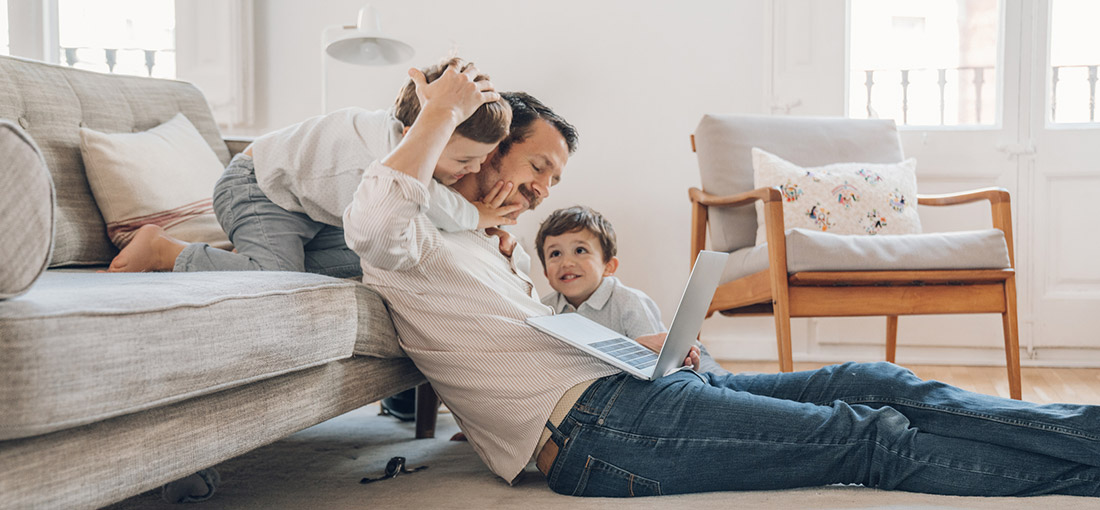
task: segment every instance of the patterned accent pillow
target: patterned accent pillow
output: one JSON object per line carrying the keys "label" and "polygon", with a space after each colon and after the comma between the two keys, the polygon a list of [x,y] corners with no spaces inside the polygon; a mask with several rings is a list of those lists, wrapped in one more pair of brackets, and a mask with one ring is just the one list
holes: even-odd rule
{"label": "patterned accent pillow", "polygon": [[[757,148],[752,148],[755,188],[779,186],[785,197],[783,206],[785,229],[803,228],[839,234],[917,234],[921,232],[920,220],[916,208],[916,161],[912,158],[894,164],[840,163],[817,167],[804,168]],[[767,243],[762,202],[756,202],[758,225],[756,245]]]}
{"label": "patterned accent pillow", "polygon": [[170,235],[186,242],[204,242],[216,247],[227,249],[231,247],[228,238],[215,217],[212,204],[213,187],[224,170],[219,159],[197,130],[183,114],[178,114],[170,120],[145,132],[108,134],[85,128],[80,128],[81,150],[89,184],[96,202],[107,225],[107,233],[113,243],[121,249],[129,243],[137,229],[146,224],[159,224]]}

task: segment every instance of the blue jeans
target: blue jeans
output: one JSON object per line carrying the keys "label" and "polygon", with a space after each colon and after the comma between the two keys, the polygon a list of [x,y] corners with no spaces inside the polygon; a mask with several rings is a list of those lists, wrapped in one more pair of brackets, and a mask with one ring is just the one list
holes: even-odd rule
{"label": "blue jeans", "polygon": [[343,229],[315,221],[304,214],[288,211],[270,201],[257,184],[252,158],[239,153],[233,159],[214,188],[213,201],[216,216],[237,252],[221,250],[202,243],[191,243],[176,258],[174,271],[291,271],[316,273],[340,278],[361,277],[360,258],[346,246]]}
{"label": "blue jeans", "polygon": [[805,372],[751,375],[679,372],[649,383],[624,374],[608,376],[591,385],[552,435],[561,450],[549,472],[548,485],[558,493],[586,496],[634,496],[736,490],[776,489],[835,484],[860,484],[875,488],[950,495],[1017,496],[1047,494],[1100,496],[1100,407],[1062,404],[1039,405],[969,392],[935,381],[922,381],[905,368],[885,363],[848,363]]}

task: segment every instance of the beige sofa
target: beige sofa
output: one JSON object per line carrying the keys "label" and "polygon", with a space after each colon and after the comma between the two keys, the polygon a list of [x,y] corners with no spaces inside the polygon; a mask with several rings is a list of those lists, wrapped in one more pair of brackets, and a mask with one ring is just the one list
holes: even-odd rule
{"label": "beige sofa", "polygon": [[[250,272],[96,274],[116,254],[84,175],[77,130],[83,126],[105,132],[138,132],[154,127],[181,112],[194,124],[224,164],[246,144],[223,141],[201,93],[189,83],[101,74],[0,56],[0,238],[4,239],[0,277],[0,508],[94,508],[129,497],[233,457],[350,410],[424,382],[424,378],[400,349],[388,311],[376,292],[357,283],[304,273]],[[430,436],[435,413],[426,413],[418,428]]]}

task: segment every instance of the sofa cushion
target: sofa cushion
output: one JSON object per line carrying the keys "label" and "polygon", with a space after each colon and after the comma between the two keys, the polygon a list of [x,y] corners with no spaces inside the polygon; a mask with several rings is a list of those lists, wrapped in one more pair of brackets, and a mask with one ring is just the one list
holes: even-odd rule
{"label": "sofa cushion", "polygon": [[[53,270],[47,271],[27,294],[0,303],[0,410],[0,439],[23,437],[59,430],[182,400],[351,356],[357,343],[373,353],[400,353],[389,317],[377,294],[354,282],[305,273],[269,272],[137,273],[127,274]],[[392,347],[368,347],[374,337]]]}
{"label": "sofa cushion", "polygon": [[0,177],[0,237],[4,238],[0,246],[0,300],[18,295],[26,291],[45,269],[48,263],[53,239],[54,197],[52,184],[43,159],[35,144],[19,127],[7,122],[0,120]]}
{"label": "sofa cushion", "polygon": [[[788,273],[804,271],[856,271],[997,269],[1011,267],[1003,232],[998,229],[956,232],[873,236],[828,234],[805,229],[790,229],[786,234]],[[767,243],[738,250],[730,255],[720,283],[727,282],[768,269]]]}
{"label": "sofa cushion", "polygon": [[354,348],[354,354],[382,358],[402,358],[407,356],[399,344],[398,337],[388,307],[378,293],[370,287],[358,283],[355,288],[355,292],[358,309],[358,331]]}
{"label": "sofa cushion", "polygon": [[41,149],[56,189],[56,232],[51,267],[78,265],[108,264],[117,252],[106,234],[104,222],[92,196],[84,171],[79,144],[79,128],[84,127],[107,133],[138,132],[150,129],[182,112],[192,122],[223,164],[228,164],[228,150],[221,138],[209,107],[200,91],[187,82],[104,74],[9,57],[0,56],[0,118],[12,120],[25,129]]}
{"label": "sofa cushion", "polygon": [[184,114],[178,114],[170,120],[150,130],[137,133],[103,133],[87,128],[80,128],[81,150],[88,181],[99,209],[107,225],[107,232],[113,243],[121,249],[127,245],[141,226],[153,223],[164,228],[166,234],[182,241],[205,243],[224,249],[232,249],[227,236],[214,214],[212,195],[216,183],[224,170],[223,165]]}

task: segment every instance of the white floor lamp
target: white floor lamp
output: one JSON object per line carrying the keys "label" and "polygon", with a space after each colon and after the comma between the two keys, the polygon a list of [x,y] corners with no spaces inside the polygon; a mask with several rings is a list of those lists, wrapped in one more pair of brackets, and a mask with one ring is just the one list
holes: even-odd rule
{"label": "white floor lamp", "polygon": [[357,25],[329,26],[322,31],[321,75],[321,98],[322,114],[328,113],[327,104],[327,69],[329,57],[347,63],[366,66],[376,66],[397,64],[408,61],[415,53],[411,46],[382,32],[377,12],[372,5],[368,4],[359,10]]}

